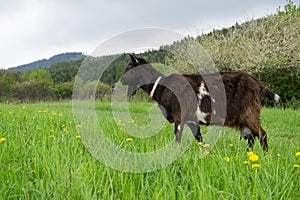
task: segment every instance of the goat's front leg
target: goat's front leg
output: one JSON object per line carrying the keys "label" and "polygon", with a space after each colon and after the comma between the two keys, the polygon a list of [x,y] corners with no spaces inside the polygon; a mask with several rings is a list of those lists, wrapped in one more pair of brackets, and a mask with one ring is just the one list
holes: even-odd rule
{"label": "goat's front leg", "polygon": [[199,124],[198,123],[194,121],[189,121],[191,122],[187,122],[188,126],[189,126],[195,138],[198,142],[203,142],[202,136],[200,130]]}
{"label": "goat's front leg", "polygon": [[175,123],[175,128],[174,132],[176,136],[176,140],[180,145],[181,141],[181,138],[184,126],[184,123],[180,122],[182,123]]}

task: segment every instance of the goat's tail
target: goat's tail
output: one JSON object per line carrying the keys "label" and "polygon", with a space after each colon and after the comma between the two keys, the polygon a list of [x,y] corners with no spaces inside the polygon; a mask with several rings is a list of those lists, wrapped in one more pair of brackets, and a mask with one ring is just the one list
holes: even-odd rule
{"label": "goat's tail", "polygon": [[276,102],[279,102],[280,98],[281,97],[277,94],[273,92],[266,86],[262,86],[262,89],[261,96],[266,96],[268,99],[273,100]]}

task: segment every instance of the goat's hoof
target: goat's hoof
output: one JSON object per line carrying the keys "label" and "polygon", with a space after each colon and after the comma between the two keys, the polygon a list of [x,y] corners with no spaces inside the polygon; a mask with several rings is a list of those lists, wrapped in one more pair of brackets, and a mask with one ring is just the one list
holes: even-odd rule
{"label": "goat's hoof", "polygon": [[181,138],[176,137],[176,140],[178,144],[181,144]]}

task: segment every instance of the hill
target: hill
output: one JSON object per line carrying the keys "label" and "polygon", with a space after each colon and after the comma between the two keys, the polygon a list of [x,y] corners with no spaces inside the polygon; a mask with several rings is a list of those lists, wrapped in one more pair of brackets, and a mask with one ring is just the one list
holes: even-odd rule
{"label": "hill", "polygon": [[[167,50],[176,50],[176,52],[189,52],[185,49],[190,48],[191,40],[198,42],[212,59],[220,71],[244,71],[253,75],[261,82],[280,94],[282,103],[292,102],[300,102],[300,95],[299,91],[300,85],[300,58],[299,54],[300,46],[300,5],[296,6],[293,2],[289,1],[287,5],[282,9],[278,9],[276,13],[255,20],[251,20],[244,23],[235,25],[231,27],[213,31],[207,34],[200,35],[195,38],[188,37],[180,41],[174,42],[173,45],[162,47]],[[174,59],[174,55],[167,59],[168,64],[184,70],[184,64],[181,59]]]}
{"label": "hill", "polygon": [[80,60],[85,58],[85,55],[83,53],[73,52],[71,53],[64,53],[53,56],[52,57],[48,59],[44,59],[36,61],[31,63],[9,68],[8,70],[14,71],[18,71],[22,73],[38,68],[42,68],[53,65],[57,63],[64,62],[68,62],[73,61]]}

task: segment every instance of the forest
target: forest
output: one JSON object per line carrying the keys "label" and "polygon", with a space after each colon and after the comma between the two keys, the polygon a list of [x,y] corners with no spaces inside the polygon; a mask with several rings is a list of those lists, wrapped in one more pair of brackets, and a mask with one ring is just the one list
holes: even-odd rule
{"label": "forest", "polygon": [[[200,44],[207,53],[209,54],[220,71],[245,71],[251,74],[264,84],[281,96],[280,106],[295,108],[300,108],[300,42],[300,6],[290,1],[283,8],[279,8],[274,14],[240,24],[237,23],[231,27],[213,31],[207,34],[202,34],[194,38],[189,36],[180,41],[176,41],[171,45],[161,46],[160,50],[152,50],[136,55],[144,58],[151,63],[171,66],[183,73],[192,73],[190,69],[190,63],[185,62],[177,56],[171,53],[175,48],[177,50],[184,49],[185,44],[192,40]],[[70,100],[72,97],[74,81],[79,79],[84,83],[91,82],[97,82],[97,86],[95,94],[95,98],[102,100],[108,100],[112,92],[112,87],[120,78],[128,64],[129,60],[129,55],[124,53],[119,55],[104,56],[99,58],[91,58],[87,56],[78,57],[78,59],[59,62],[45,66],[35,66],[38,68],[20,71],[16,71],[16,69],[0,70],[0,102],[22,102],[55,101]],[[82,65],[82,63],[86,63],[87,57],[96,62],[91,64],[86,72],[90,80],[86,80],[82,77],[76,76]],[[105,62],[108,60],[113,60],[104,72],[99,80],[96,63],[99,62]],[[274,105],[270,102],[264,102],[268,105]],[[90,90],[87,88],[80,88],[84,90]],[[88,87],[89,83],[84,86]],[[91,94],[87,93],[87,97]]]}

